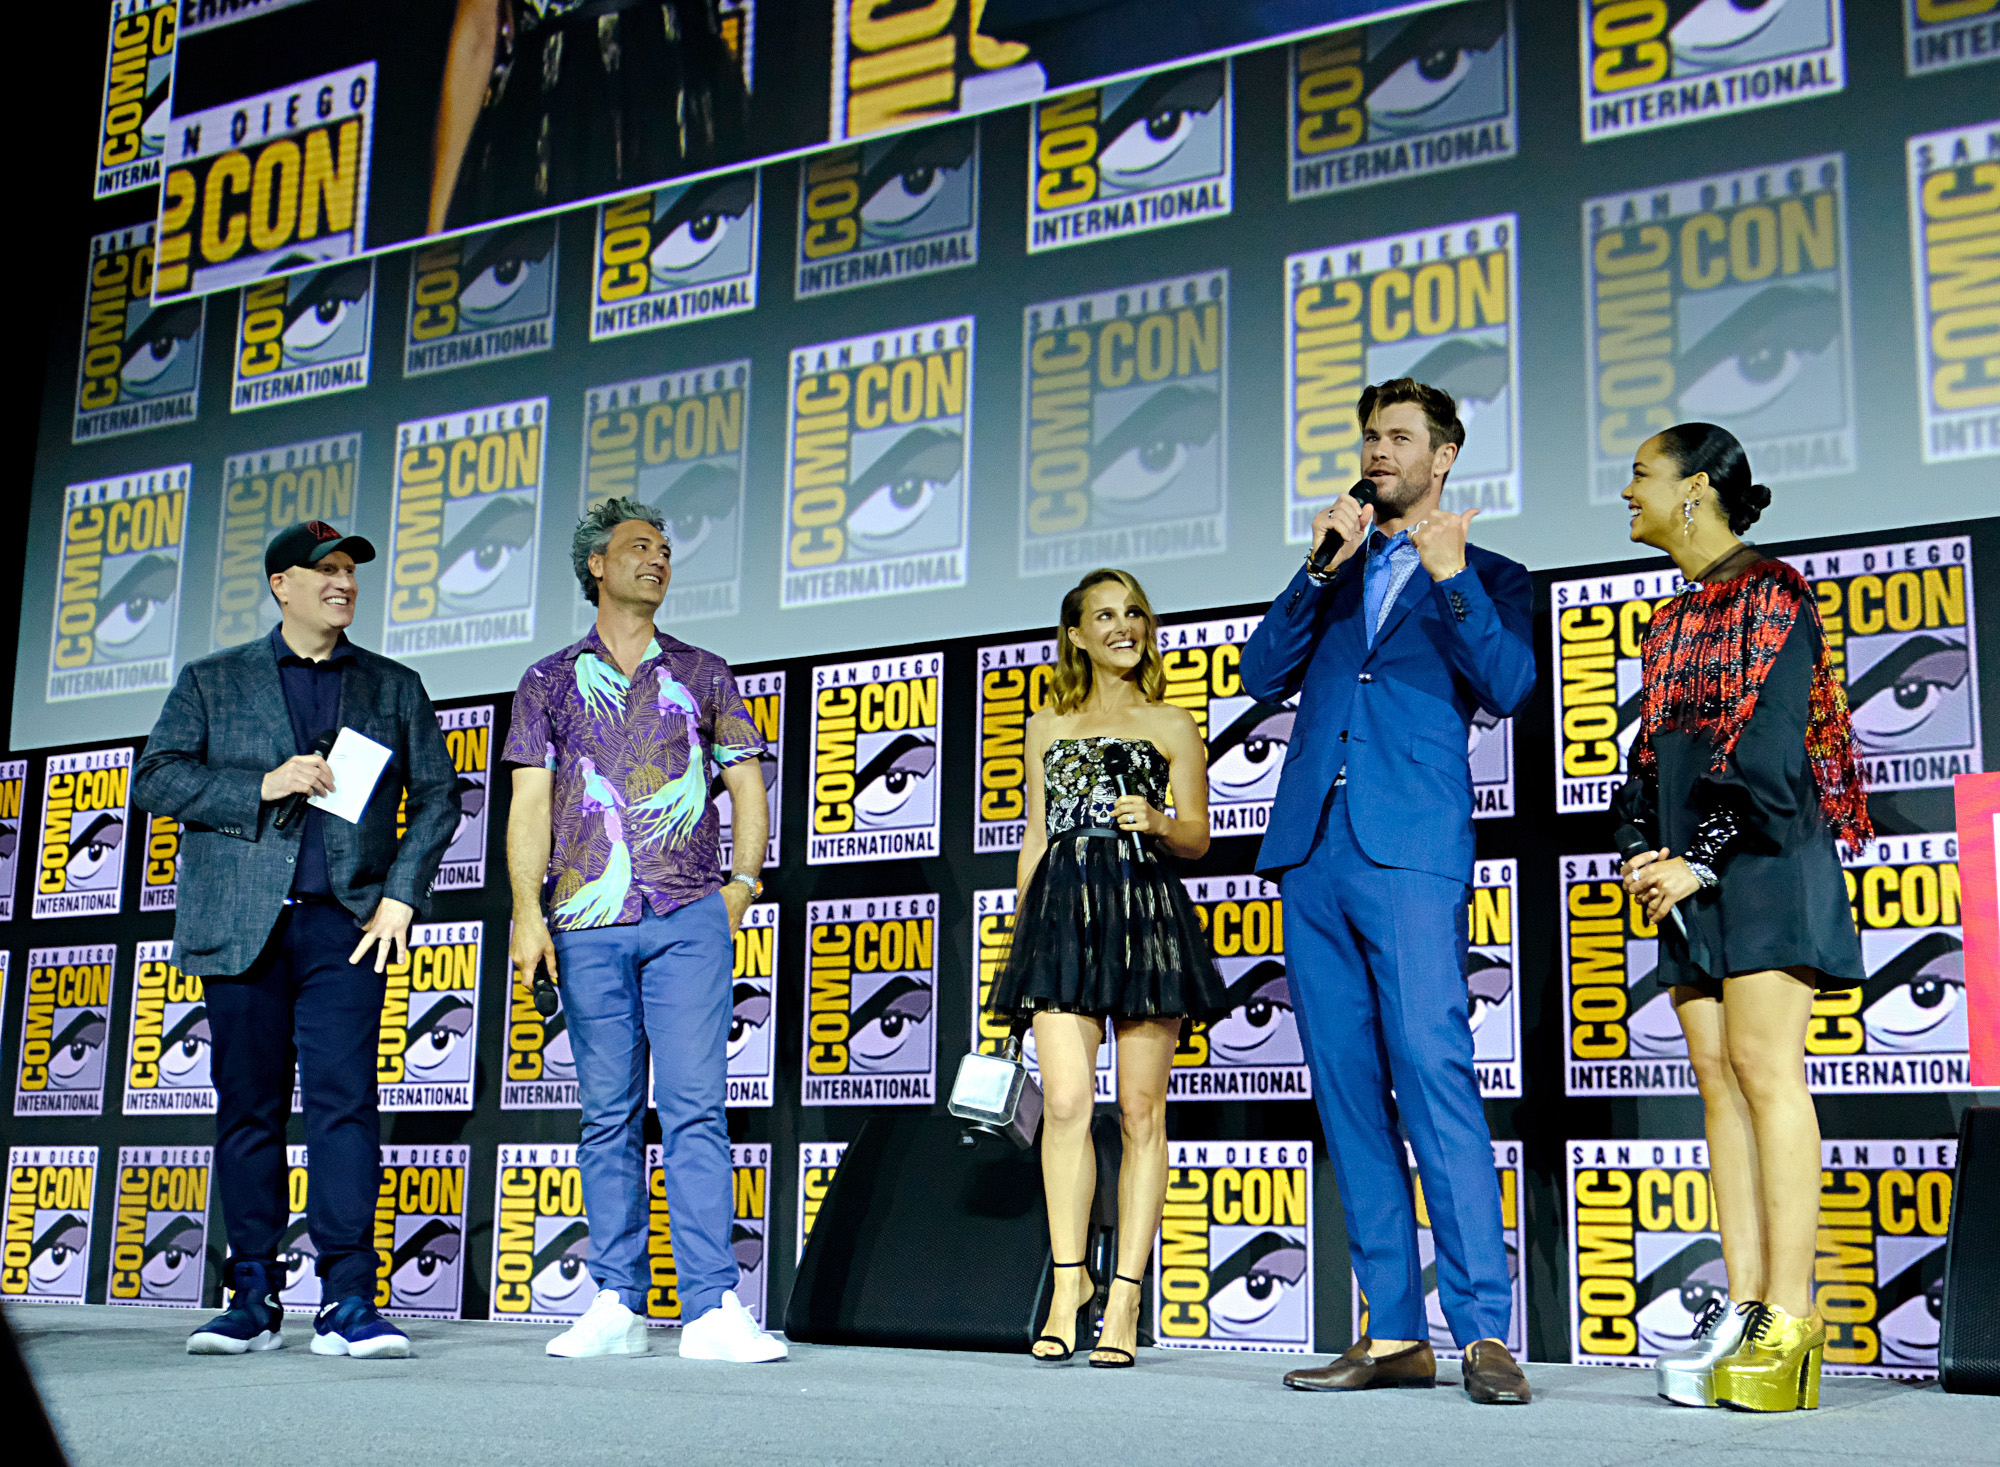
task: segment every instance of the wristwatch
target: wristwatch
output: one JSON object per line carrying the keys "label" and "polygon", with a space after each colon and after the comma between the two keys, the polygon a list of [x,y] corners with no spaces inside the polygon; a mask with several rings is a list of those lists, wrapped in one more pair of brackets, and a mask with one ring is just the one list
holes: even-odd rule
{"label": "wristwatch", "polygon": [[752,902],[756,900],[763,894],[764,885],[759,877],[745,873],[735,873],[730,878],[730,883],[741,883],[749,888]]}

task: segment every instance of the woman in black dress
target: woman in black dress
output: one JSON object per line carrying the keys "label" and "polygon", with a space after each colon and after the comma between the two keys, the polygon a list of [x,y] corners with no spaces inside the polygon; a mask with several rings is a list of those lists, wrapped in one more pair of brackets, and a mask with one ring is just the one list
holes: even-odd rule
{"label": "woman in black dress", "polygon": [[1001,1014],[1031,1015],[1043,1090],[1042,1163],[1055,1278],[1050,1313],[1032,1351],[1041,1360],[1068,1360],[1086,1335],[1095,1287],[1086,1267],[1089,1215],[1097,1179],[1090,1131],[1097,1055],[1107,1023],[1114,1028],[1123,1149],[1119,1180],[1116,1264],[1092,1366],[1133,1365],[1143,1273],[1159,1225],[1166,1184],[1165,1093],[1182,1020],[1220,1015],[1229,1006],[1201,924],[1178,878],[1156,851],[1197,859],[1209,848],[1205,745],[1189,713],[1162,701],[1166,681],[1152,611],[1139,582],[1122,570],[1090,572],[1063,600],[1051,701],[1027,725],[1027,826],[1017,869],[1017,906],[1009,963],[994,988],[990,1006]]}
{"label": "woman in black dress", "polygon": [[1768,489],[1753,483],[1741,444],[1723,428],[1693,422],[1669,428],[1641,445],[1624,498],[1632,510],[1630,538],[1669,553],[1690,585],[1655,612],[1643,652],[1643,714],[1627,782],[1612,807],[1657,846],[1625,863],[1624,885],[1660,930],[1659,981],[1670,988],[1704,1105],[1709,1165],[1732,1304],[1711,1308],[1692,1347],[1660,1358],[1660,1394],[1681,1402],[1773,1411],[1816,1406],[1825,1329],[1813,1300],[1822,1149],[1804,1069],[1804,1039],[1816,991],[1854,988],[1865,974],[1835,841],[1856,848],[1872,834],[1842,688],[1832,671],[1812,589],[1798,572],[1738,539],[1771,500]]}

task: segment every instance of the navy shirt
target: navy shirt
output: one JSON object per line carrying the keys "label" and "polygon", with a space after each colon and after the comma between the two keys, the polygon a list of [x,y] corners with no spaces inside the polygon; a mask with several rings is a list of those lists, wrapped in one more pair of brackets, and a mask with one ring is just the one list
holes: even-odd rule
{"label": "navy shirt", "polygon": [[[316,663],[296,654],[283,639],[281,623],[270,635],[298,754],[310,753],[315,739],[338,724],[343,668],[354,660],[353,649],[342,632],[327,659]],[[332,895],[323,839],[324,812],[308,804],[303,812],[302,840],[292,890],[296,894]]]}

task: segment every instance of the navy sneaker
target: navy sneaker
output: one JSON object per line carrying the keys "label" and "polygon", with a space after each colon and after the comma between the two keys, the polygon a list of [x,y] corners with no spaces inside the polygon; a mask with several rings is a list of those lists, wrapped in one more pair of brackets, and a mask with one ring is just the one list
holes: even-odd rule
{"label": "navy sneaker", "polygon": [[404,1358],[410,1354],[410,1341],[403,1332],[382,1318],[370,1300],[356,1295],[322,1306],[315,1319],[315,1335],[310,1348],[315,1354],[361,1358]]}
{"label": "navy sneaker", "polygon": [[236,1355],[282,1348],[281,1328],[284,1314],[278,1300],[275,1265],[267,1261],[232,1259],[228,1268],[230,1307],[188,1337],[187,1352],[192,1355]]}

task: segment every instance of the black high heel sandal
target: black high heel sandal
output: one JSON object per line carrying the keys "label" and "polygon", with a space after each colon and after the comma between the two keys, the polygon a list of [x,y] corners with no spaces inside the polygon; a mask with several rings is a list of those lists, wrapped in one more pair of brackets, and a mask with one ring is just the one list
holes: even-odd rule
{"label": "black high heel sandal", "polygon": [[[1134,1352],[1118,1347],[1099,1345],[1093,1348],[1086,1363],[1093,1368],[1110,1369],[1132,1368],[1136,1363]],[[1143,1292],[1142,1280],[1114,1273],[1114,1282],[1121,1281],[1131,1283]],[[1099,1354],[1124,1357],[1117,1359],[1098,1359]]]}
{"label": "black high heel sandal", "polygon": [[[1075,1331],[1071,1340],[1066,1343],[1061,1337],[1048,1333],[1039,1334],[1031,1343],[1030,1352],[1033,1359],[1048,1363],[1064,1363],[1072,1358],[1080,1342],[1085,1339],[1088,1332],[1092,1307],[1095,1299],[1094,1284],[1078,1309],[1074,1323]],[[1044,1342],[1049,1342],[1063,1347],[1060,1354],[1036,1354],[1034,1347]],[[1071,1263],[1052,1263],[1052,1269],[1087,1268],[1086,1262]]]}

